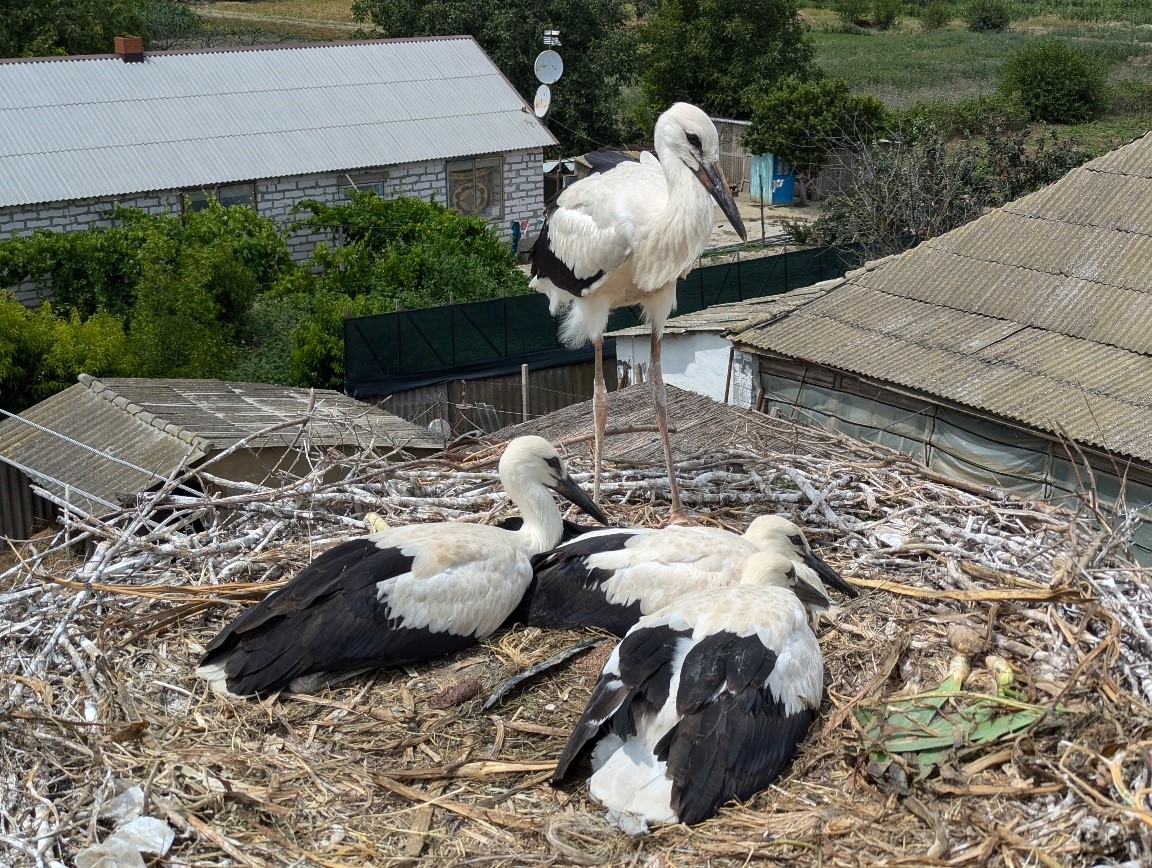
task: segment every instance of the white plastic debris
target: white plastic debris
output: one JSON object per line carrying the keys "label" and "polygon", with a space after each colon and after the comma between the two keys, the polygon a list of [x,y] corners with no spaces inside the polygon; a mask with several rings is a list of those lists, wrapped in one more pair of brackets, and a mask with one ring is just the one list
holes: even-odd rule
{"label": "white plastic debris", "polygon": [[75,860],[76,868],[144,868],[145,863],[138,848],[129,842],[112,836],[104,842],[92,845],[77,853]]}
{"label": "white plastic debris", "polygon": [[141,816],[117,828],[106,841],[119,840],[132,845],[140,853],[152,856],[163,856],[170,848],[174,840],[174,832],[165,822],[153,817]]}
{"label": "white plastic debris", "polygon": [[115,824],[120,825],[138,817],[143,813],[144,805],[144,794],[142,788],[136,784],[128,787],[104,804],[101,811],[101,816],[113,820]]}

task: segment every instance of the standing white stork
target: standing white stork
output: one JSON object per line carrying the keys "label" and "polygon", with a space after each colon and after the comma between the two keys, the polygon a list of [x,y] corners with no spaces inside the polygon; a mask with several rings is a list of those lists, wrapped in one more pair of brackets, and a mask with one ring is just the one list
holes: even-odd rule
{"label": "standing white stork", "polygon": [[566,344],[576,347],[592,341],[595,353],[594,420],[594,500],[598,500],[607,413],[602,354],[604,332],[612,309],[640,304],[651,327],[650,376],[657,420],[669,477],[672,522],[684,521],[668,433],[665,388],[661,373],[660,340],[666,320],[675,307],[677,280],[689,272],[706,246],[712,231],[714,199],[743,240],[748,236],[720,165],[718,136],[714,124],[700,108],[678,102],[661,115],[655,126],[654,143],[659,162],[645,152],[639,163],[621,163],[605,173],[586,177],[563,191],[532,249],[532,286],[549,297],[551,313],[569,307],[559,334]]}
{"label": "standing white stork", "polygon": [[523,514],[523,525],[515,531],[474,524],[443,522],[389,528],[326,550],[286,585],[237,617],[210,642],[197,672],[219,693],[234,696],[260,695],[281,689],[309,692],[341,674],[429,659],[473,645],[499,628],[521,598],[532,577],[530,557],[558,544],[564,527],[551,488],[606,525],[605,516],[568,474],[556,449],[542,437],[528,436],[511,440],[500,459],[499,477],[510,498]]}
{"label": "standing white stork", "polygon": [[640,618],[695,592],[732,586],[738,582],[745,561],[756,552],[771,551],[786,557],[794,564],[798,577],[824,596],[825,583],[852,598],[859,592],[811,549],[801,529],[782,515],[757,516],[742,535],[714,527],[618,528],[591,531],[533,558],[534,575],[523,599],[508,621],[543,627],[566,626],[598,627],[622,637]]}
{"label": "standing white stork", "polygon": [[828,600],[796,576],[790,561],[775,553],[758,553],[745,562],[740,585],[692,594],[637,621],[609,658],[575,729],[558,760],[552,781],[561,781],[587,744],[600,737],[592,753],[591,795],[609,809],[609,817],[630,831],[644,831],[649,823],[696,823],[712,817],[721,805],[733,798],[747,799],[770,784],[788,762],[806,734],[822,698],[823,664],[820,649],[808,624],[805,604],[828,606]]}

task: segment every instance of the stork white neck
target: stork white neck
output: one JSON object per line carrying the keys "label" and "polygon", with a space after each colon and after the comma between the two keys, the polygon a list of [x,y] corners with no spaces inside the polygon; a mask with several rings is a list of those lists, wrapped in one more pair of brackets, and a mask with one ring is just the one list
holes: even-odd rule
{"label": "stork white neck", "polygon": [[501,481],[511,500],[515,504],[523,518],[523,526],[518,530],[513,532],[522,546],[534,553],[548,551],[558,545],[563,532],[563,524],[561,514],[550,490],[535,480],[527,478],[519,468],[513,466],[501,474]]}

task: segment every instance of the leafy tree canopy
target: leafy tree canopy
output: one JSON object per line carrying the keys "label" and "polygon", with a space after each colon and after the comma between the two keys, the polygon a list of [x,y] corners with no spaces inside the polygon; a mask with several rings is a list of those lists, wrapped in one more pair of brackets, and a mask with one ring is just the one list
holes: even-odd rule
{"label": "leafy tree canopy", "polygon": [[490,0],[482,3],[475,0],[353,0],[352,9],[357,22],[371,23],[373,36],[396,37],[471,33],[520,93],[530,99],[538,86],[532,62],[543,48],[543,29],[559,29],[565,68],[562,79],[552,87],[553,99],[549,125],[567,150],[590,150],[602,143],[616,144],[623,140],[621,88],[634,80],[634,39],[632,29],[626,26],[628,8],[623,0]]}
{"label": "leafy tree canopy", "polygon": [[850,142],[869,141],[885,122],[884,105],[874,97],[853,95],[844,79],[817,79],[806,81],[790,78],[777,83],[755,102],[745,143],[752,153],[772,153],[790,162],[796,171],[810,175],[817,173],[825,166],[833,149]]}
{"label": "leafy tree canopy", "polygon": [[105,53],[113,51],[114,36],[140,34],[143,22],[136,3],[131,0],[5,0],[0,0],[0,57],[22,57]]}
{"label": "leafy tree canopy", "polygon": [[452,303],[483,300],[528,292],[527,277],[518,269],[509,249],[493,234],[486,220],[461,214],[436,203],[408,197],[385,200],[370,192],[354,193],[349,202],[334,206],[314,201],[301,203],[312,215],[302,222],[315,232],[328,232],[339,246],[318,245],[309,264],[278,284],[278,291],[288,304],[307,311],[297,319],[289,368],[290,382],[340,388],[344,380],[342,318]]}
{"label": "leafy tree canopy", "polygon": [[752,3],[735,0],[665,0],[641,30],[640,59],[644,97],[650,112],[657,113],[676,101],[692,102],[714,116],[744,119],[750,118],[757,96],[776,82],[791,75],[805,80],[814,74],[813,44],[798,16],[798,4],[793,0],[762,0]]}

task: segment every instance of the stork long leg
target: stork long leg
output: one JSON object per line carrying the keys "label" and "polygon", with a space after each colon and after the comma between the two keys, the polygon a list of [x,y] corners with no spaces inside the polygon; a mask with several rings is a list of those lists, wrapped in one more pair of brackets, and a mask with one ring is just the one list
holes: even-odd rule
{"label": "stork long leg", "polygon": [[607,416],[606,397],[607,392],[604,377],[602,352],[604,339],[598,336],[594,341],[594,373],[595,379],[593,401],[594,425],[594,446],[593,453],[594,463],[593,500],[599,506],[600,498],[601,475]]}
{"label": "stork long leg", "polygon": [[660,334],[654,326],[651,337],[650,362],[650,374],[654,404],[659,432],[665,455],[670,490],[671,506],[669,524],[691,524],[690,520],[683,514],[673,459],[667,421],[667,396],[665,384],[662,377],[660,356],[661,346]]}

